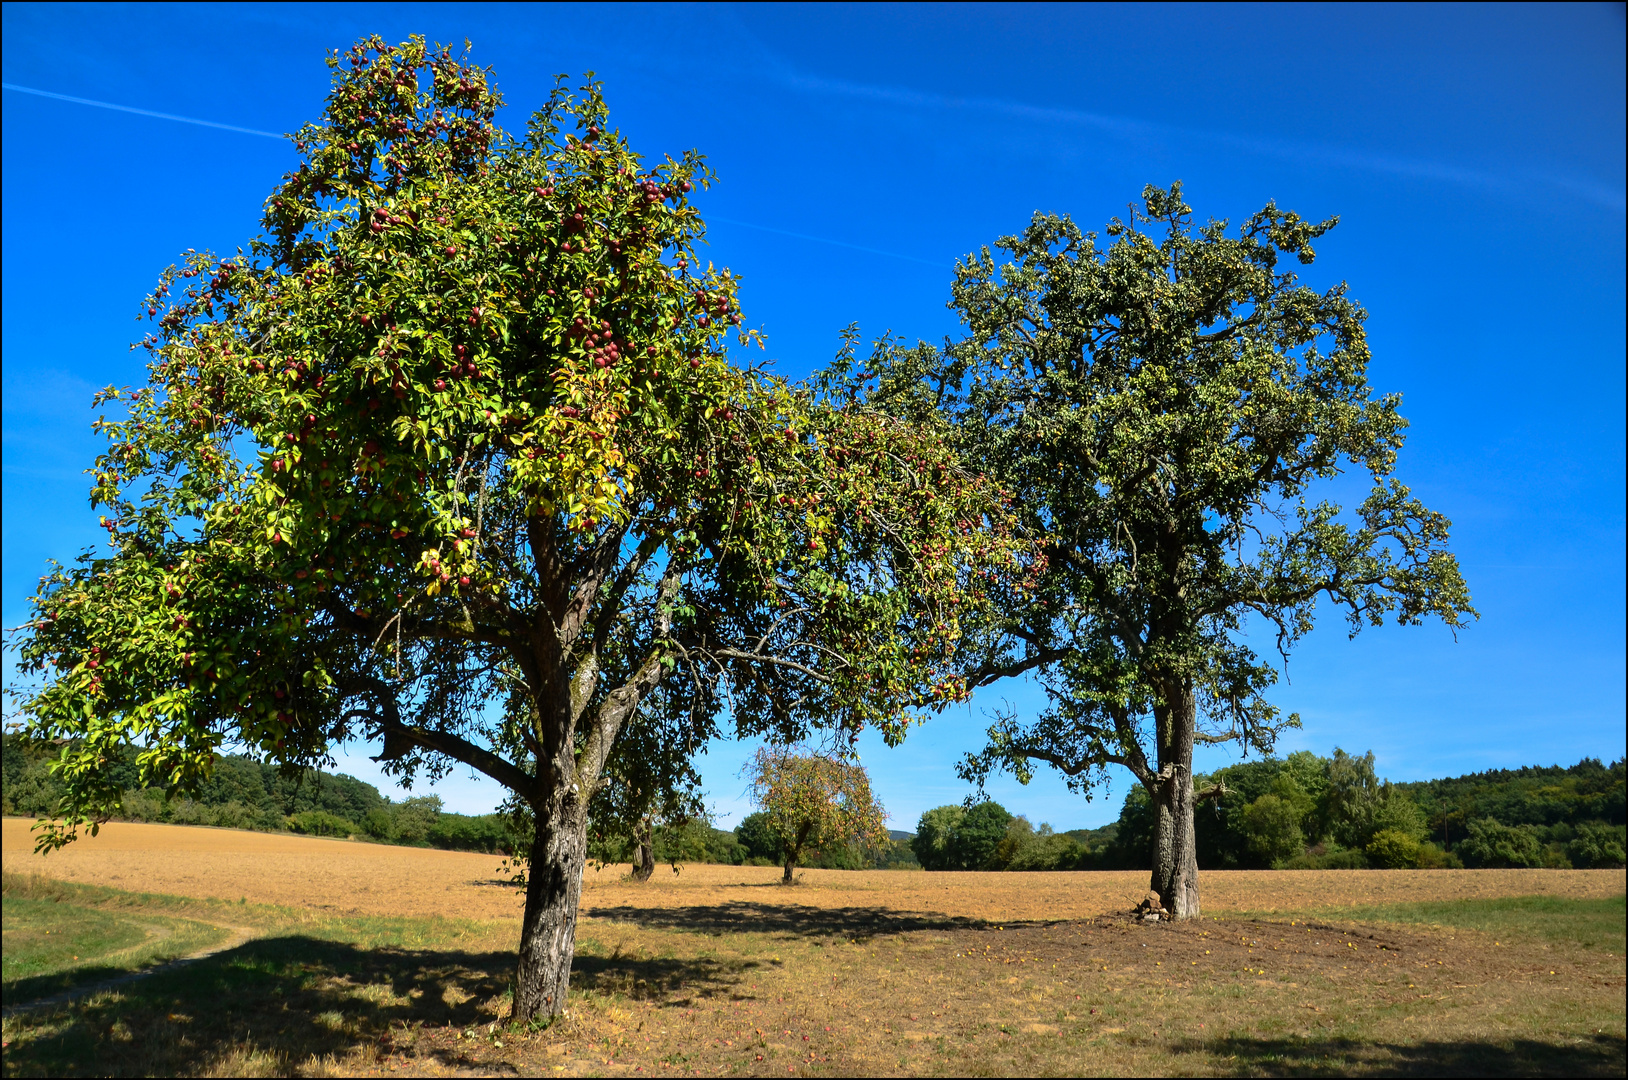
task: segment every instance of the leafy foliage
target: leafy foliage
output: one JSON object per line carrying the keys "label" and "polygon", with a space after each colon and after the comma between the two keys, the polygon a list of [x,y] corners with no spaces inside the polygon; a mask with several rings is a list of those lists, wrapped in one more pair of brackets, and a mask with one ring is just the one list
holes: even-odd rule
{"label": "leafy foliage", "polygon": [[812,751],[783,747],[759,748],[750,765],[750,791],[767,819],[763,828],[776,842],[785,871],[784,880],[791,881],[794,869],[803,862],[804,854],[855,842],[887,842],[884,810],[871,791],[868,776],[862,766]]}
{"label": "leafy foliage", "polygon": [[[93,499],[106,509],[110,553],[47,577],[20,647],[25,671],[54,672],[26,705],[35,737],[77,739],[61,767],[69,825],[115,812],[120,792],[96,765],[106,748],[139,741],[142,779],[181,791],[204,782],[222,740],[236,736],[283,761],[310,762],[355,728],[393,736],[387,755],[402,773],[452,756],[529,793],[528,767],[499,760],[503,753],[571,754],[583,714],[632,699],[705,728],[733,684],[755,691],[732,699],[740,728],[795,733],[829,718],[902,735],[911,706],[931,703],[967,590],[952,568],[975,547],[1001,557],[981,532],[982,493],[928,434],[840,401],[826,405],[728,363],[720,345],[739,318],[733,276],[697,267],[692,249],[703,228],[685,193],[711,179],[698,155],[648,168],[607,124],[599,87],[555,92],[518,141],[491,125],[499,99],[486,73],[415,41],[391,49],[375,39],[339,58],[325,117],[294,136],[306,160],[267,201],[264,234],[243,257],[193,253],[150,298],[152,382],[129,393],[129,419],[98,423],[111,445],[98,461]],[[590,727],[595,781],[612,747]],[[541,642],[521,630],[541,617],[557,628]],[[565,709],[563,730],[542,720]]]}
{"label": "leafy foliage", "polygon": [[1549,827],[1595,821],[1618,825],[1628,824],[1625,797],[1628,787],[1623,760],[1607,765],[1591,757],[1569,767],[1529,767],[1511,770],[1493,770],[1464,776],[1399,785],[1409,792],[1426,814],[1433,834],[1446,828],[1451,836],[1460,832],[1467,821],[1487,816],[1504,823]]}
{"label": "leafy foliage", "polygon": [[[1285,650],[1311,629],[1315,603],[1322,596],[1344,607],[1352,632],[1392,615],[1411,625],[1434,613],[1456,627],[1471,610],[1453,558],[1442,549],[1448,524],[1390,479],[1404,426],[1395,395],[1374,397],[1366,384],[1365,312],[1338,287],[1319,295],[1277,266],[1281,254],[1312,262],[1312,243],[1336,223],[1313,224],[1269,204],[1230,235],[1225,221],[1196,225],[1178,187],[1144,190],[1142,209],[1109,224],[1107,250],[1067,219],[1038,213],[1025,233],[998,241],[1013,260],[999,267],[988,250],[960,264],[952,301],[970,336],[941,356],[922,350],[902,356],[880,397],[904,381],[930,380],[935,401],[952,414],[963,451],[1010,487],[1024,491],[1031,528],[1048,537],[1046,573],[1038,590],[1004,607],[1007,652],[989,655],[979,681],[1040,669],[1053,707],[1028,733],[1004,721],[993,730],[991,750],[968,765],[975,776],[1004,765],[1026,777],[1026,760],[1054,760],[1077,785],[1108,763],[1130,764],[1145,783],[1151,776],[1135,719],[1175,705],[1190,683],[1210,723],[1206,737],[1268,750],[1283,718],[1259,695],[1276,677],[1236,636],[1247,613],[1267,618]],[[1349,526],[1332,503],[1304,501],[1312,483],[1339,475],[1346,460],[1368,473],[1375,487]]]}
{"label": "leafy foliage", "polygon": [[313,810],[292,815],[287,818],[285,824],[290,831],[313,836],[338,837],[347,837],[360,831],[354,822],[323,811]]}
{"label": "leafy foliage", "polygon": [[915,717],[966,694],[953,659],[962,621],[986,606],[990,577],[1022,578],[1009,512],[982,478],[961,468],[940,427],[906,422],[828,388],[797,388],[728,359],[727,338],[747,347],[734,276],[696,260],[704,227],[688,196],[712,178],[698,153],[648,164],[610,124],[600,86],[556,87],[519,137],[494,126],[500,99],[487,72],[418,38],[393,47],[375,37],[329,59],[334,81],[321,117],[292,136],[301,161],[265,202],[262,234],[233,256],[191,251],[148,298],[147,385],[98,395],[128,403],[125,416],[97,422],[110,444],[95,465],[92,502],[103,509],[107,548],[46,575],[18,643],[29,737],[60,744],[61,821],[45,827],[40,843],[55,847],[118,813],[124,790],[101,765],[112,750],[135,746],[140,786],[195,792],[228,742],[297,766],[321,763],[337,740],[379,738],[389,770],[406,778],[468,764],[514,791],[510,817],[532,835],[550,885],[529,900],[525,935],[544,926],[550,960],[523,949],[516,1010],[562,1009],[589,801],[608,788],[612,817],[654,792],[682,803],[687,758],[728,714],[737,731],[795,741],[814,729],[876,727],[897,743]]}
{"label": "leafy foliage", "polygon": [[[1591,758],[1569,768],[1531,768],[1412,783],[1391,783],[1376,776],[1372,753],[1356,756],[1337,749],[1328,759],[1306,752],[1236,764],[1197,778],[1196,783],[1226,790],[1195,817],[1199,864],[1203,868],[1352,868],[1368,866],[1517,866],[1617,866],[1626,829],[1604,818],[1619,804],[1625,787],[1621,762],[1608,767]],[[1144,791],[1134,788],[1127,796],[1113,841],[1086,863],[1106,868],[1140,866],[1152,841],[1151,805]],[[1464,798],[1467,806],[1496,808],[1503,816],[1472,819],[1474,837],[1436,793]],[[1295,829],[1302,835],[1300,846],[1288,842]]]}
{"label": "leafy foliage", "polygon": [[1488,817],[1469,822],[1466,839],[1460,846],[1461,853],[1471,865],[1490,867],[1531,867],[1541,865],[1542,847],[1537,829],[1529,824],[1505,825]]}
{"label": "leafy foliage", "polygon": [[925,811],[920,818],[911,844],[913,852],[925,870],[945,870],[962,868],[962,860],[955,842],[956,832],[965,814],[965,808],[959,805],[947,805]]}
{"label": "leafy foliage", "polygon": [[737,838],[749,858],[761,860],[779,865],[782,857],[783,842],[779,833],[775,830],[771,814],[761,810],[746,816],[735,830]]}
{"label": "leafy foliage", "polygon": [[1269,792],[1245,806],[1243,813],[1243,824],[1251,851],[1269,863],[1301,854],[1304,838],[1300,825],[1303,815],[1293,801]]}
{"label": "leafy foliage", "polygon": [[911,847],[922,868],[930,870],[1035,870],[1076,869],[1088,861],[1086,848],[1075,834],[1056,834],[1048,823],[1036,829],[1026,817],[1013,815],[997,802],[986,800],[968,808],[954,804],[927,810],[921,817]]}
{"label": "leafy foliage", "polygon": [[[1008,770],[1026,782],[1036,761],[1060,769],[1073,789],[1089,790],[1112,764],[1129,769],[1160,803],[1159,888],[1180,894],[1173,911],[1198,902],[1193,881],[1191,756],[1195,742],[1230,742],[1268,753],[1282,728],[1298,724],[1262,696],[1277,674],[1243,639],[1246,617],[1264,618],[1284,654],[1311,629],[1320,599],[1342,608],[1351,633],[1391,617],[1408,626],[1433,616],[1458,629],[1474,611],[1447,541],[1448,521],[1421,504],[1392,476],[1405,427],[1397,395],[1375,395],[1367,383],[1366,312],[1339,286],[1317,293],[1279,265],[1285,255],[1307,264],[1336,219],[1311,223],[1270,203],[1234,230],[1223,220],[1197,224],[1179,186],[1144,189],[1140,208],[1108,224],[1106,249],[1067,218],[1037,212],[1024,233],[999,239],[1005,263],[985,249],[958,264],[951,303],[969,330],[965,340],[942,351],[926,346],[889,352],[871,399],[909,417],[938,412],[948,417],[963,457],[1024,497],[1020,506],[1028,532],[1045,540],[1038,587],[1013,592],[967,640],[985,651],[968,666],[973,685],[1033,674],[1048,695],[1048,708],[1030,723],[998,715],[985,750],[966,759],[962,775],[980,784],[993,771]],[[1312,492],[1349,467],[1367,474],[1372,490],[1351,515]]]}

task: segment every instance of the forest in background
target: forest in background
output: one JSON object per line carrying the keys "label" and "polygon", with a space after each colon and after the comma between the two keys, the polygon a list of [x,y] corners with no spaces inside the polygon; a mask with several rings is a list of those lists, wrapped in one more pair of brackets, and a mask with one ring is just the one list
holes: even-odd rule
{"label": "forest in background", "polygon": [[[1196,779],[1200,790],[1221,784],[1225,793],[1202,803],[1195,820],[1200,868],[1621,867],[1628,847],[1624,763],[1586,759],[1575,765],[1497,770],[1444,779],[1395,784],[1376,777],[1372,753],[1357,757],[1338,750],[1328,758],[1305,752],[1233,765]],[[320,771],[290,774],[248,757],[222,755],[197,799],[165,800],[161,791],[137,789],[133,762],[113,764],[128,775],[123,820],[279,831],[490,853],[514,851],[510,820],[503,814],[468,815],[446,812],[434,794],[391,800],[371,785],[344,774]],[[923,813],[915,834],[894,831],[885,843],[844,845],[822,851],[803,865],[834,869],[903,868],[994,870],[1144,869],[1154,824],[1152,804],[1139,786],[1129,792],[1117,821],[1102,828],[1059,832],[988,801],[939,807]],[[781,845],[763,813],[753,813],[729,831],[702,820],[664,823],[653,832],[656,858],[667,863],[777,864]],[[50,755],[8,734],[3,739],[3,808],[6,815],[45,816],[53,811],[61,791],[49,772]],[[607,865],[631,860],[632,838],[590,831],[590,857]]]}
{"label": "forest in background", "polygon": [[[1195,789],[1217,793],[1200,803],[1194,819],[1200,869],[1322,869],[1490,867],[1607,868],[1625,865],[1625,762],[1606,765],[1592,757],[1570,767],[1528,767],[1419,782],[1391,783],[1376,776],[1372,752],[1357,758],[1337,749],[1331,758],[1304,752],[1236,764],[1195,778]],[[1117,822],[1102,829],[1058,833],[1011,814],[995,802],[937,807],[922,814],[912,847],[926,869],[1137,869],[1146,864],[1155,829],[1154,808],[1143,787],[1129,791]]]}

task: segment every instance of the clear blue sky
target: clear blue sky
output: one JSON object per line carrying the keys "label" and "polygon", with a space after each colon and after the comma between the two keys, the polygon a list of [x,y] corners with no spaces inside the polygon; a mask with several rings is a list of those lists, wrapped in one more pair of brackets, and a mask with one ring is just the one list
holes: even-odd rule
{"label": "clear blue sky", "polygon": [[[780,371],[800,376],[830,357],[845,323],[934,340],[957,329],[945,305],[952,261],[1048,209],[1098,227],[1148,184],[1182,180],[1198,214],[1238,219],[1271,198],[1308,216],[1342,215],[1309,278],[1321,286],[1343,279],[1369,310],[1375,388],[1401,392],[1412,425],[1400,476],[1455,523],[1455,544],[1483,619],[1455,641],[1440,627],[1366,632],[1353,643],[1333,617],[1299,650],[1274,698],[1306,719],[1282,748],[1375,750],[1381,774],[1401,780],[1624,753],[1624,6],[794,6],[80,6],[9,3],[3,8],[4,624],[16,625],[47,557],[66,561],[97,538],[82,472],[98,448],[88,429],[92,388],[142,379],[133,314],[159,271],[188,247],[233,250],[253,233],[262,199],[294,158],[289,146],[262,136],[26,94],[11,85],[264,132],[286,132],[316,115],[328,84],[322,53],[369,33],[474,44],[474,58],[494,69],[514,128],[543,99],[555,73],[598,72],[619,125],[646,154],[702,149],[723,181],[700,203],[711,220],[711,257],[743,274],[747,321],[763,325]],[[911,828],[922,809],[966,796],[952,763],[978,741],[990,702],[1033,703],[1018,687],[921,727],[899,751],[867,745],[866,759],[896,827]],[[1088,804],[1047,778],[991,789],[1011,809],[1064,828],[1110,821],[1126,786]],[[715,745],[702,769],[725,824],[742,812],[741,746]],[[439,789],[451,808],[481,812],[496,802],[493,786],[451,778]],[[362,746],[341,767],[372,777]]]}

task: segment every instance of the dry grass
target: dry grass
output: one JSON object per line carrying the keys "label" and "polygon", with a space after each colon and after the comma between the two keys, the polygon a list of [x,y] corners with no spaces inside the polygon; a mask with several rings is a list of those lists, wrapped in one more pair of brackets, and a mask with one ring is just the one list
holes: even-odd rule
{"label": "dry grass", "polygon": [[[503,884],[501,857],[339,840],[187,826],[117,823],[48,857],[33,856],[29,819],[7,818],[0,843],[8,870],[130,890],[309,908],[322,912],[394,915],[439,915],[480,920],[519,918],[521,897]],[[857,909],[970,920],[1012,921],[1088,917],[1133,906],[1146,893],[1147,873],[953,873],[805,870],[795,904],[808,907]],[[1625,879],[1621,871],[1506,870],[1502,871],[1242,871],[1205,873],[1202,882],[1204,903],[1210,910],[1270,912],[1521,895],[1599,898],[1622,893]],[[647,885],[630,885],[621,866],[586,873],[584,910],[612,917],[638,909],[733,906],[754,919],[764,897],[773,909],[784,905],[779,868],[691,865],[675,876],[663,867]]]}
{"label": "dry grass", "polygon": [[[116,825],[91,844],[46,859],[45,872],[147,890],[189,876],[223,899],[293,898],[283,910],[221,906],[265,936],[177,975],[161,975],[70,1008],[6,1024],[5,1072],[369,1075],[543,1073],[823,1074],[1350,1073],[1624,1074],[1624,875],[1620,872],[1326,872],[1204,875],[1207,919],[1182,925],[1132,923],[1120,915],[1145,888],[1146,875],[853,873],[809,871],[798,888],[772,887],[773,868],[692,867],[634,887],[609,870],[587,883],[571,1015],[547,1030],[524,1032],[502,1024],[518,928],[511,893],[494,885],[494,858],[210,830]],[[13,823],[6,822],[5,859],[17,870]]]}

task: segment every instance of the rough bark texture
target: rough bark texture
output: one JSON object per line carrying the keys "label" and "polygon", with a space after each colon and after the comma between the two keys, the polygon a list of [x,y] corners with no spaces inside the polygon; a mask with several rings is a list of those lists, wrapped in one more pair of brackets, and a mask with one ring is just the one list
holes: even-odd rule
{"label": "rough bark texture", "polygon": [[646,882],[652,877],[655,867],[655,859],[653,849],[653,827],[647,819],[635,826],[635,835],[636,845],[631,872],[632,879],[637,882]]}
{"label": "rough bark texture", "polygon": [[574,937],[586,850],[586,805],[569,789],[554,799],[551,813],[540,808],[535,815],[537,830],[528,870],[527,891],[518,965],[513,1016],[517,1020],[551,1018],[564,1010],[574,955]]}
{"label": "rough bark texture", "polygon": [[1156,813],[1156,829],[1151,890],[1159,894],[1165,909],[1176,919],[1198,918],[1200,911],[1194,823],[1195,799],[1191,769],[1195,736],[1196,702],[1190,686],[1182,685],[1165,697],[1169,703],[1162,712],[1155,710],[1159,733],[1159,771],[1152,792]]}
{"label": "rough bark texture", "polygon": [[801,854],[812,828],[812,822],[804,822],[801,827],[794,841],[786,843],[784,850],[784,869],[781,884],[786,885],[794,884],[794,871],[800,861]]}

